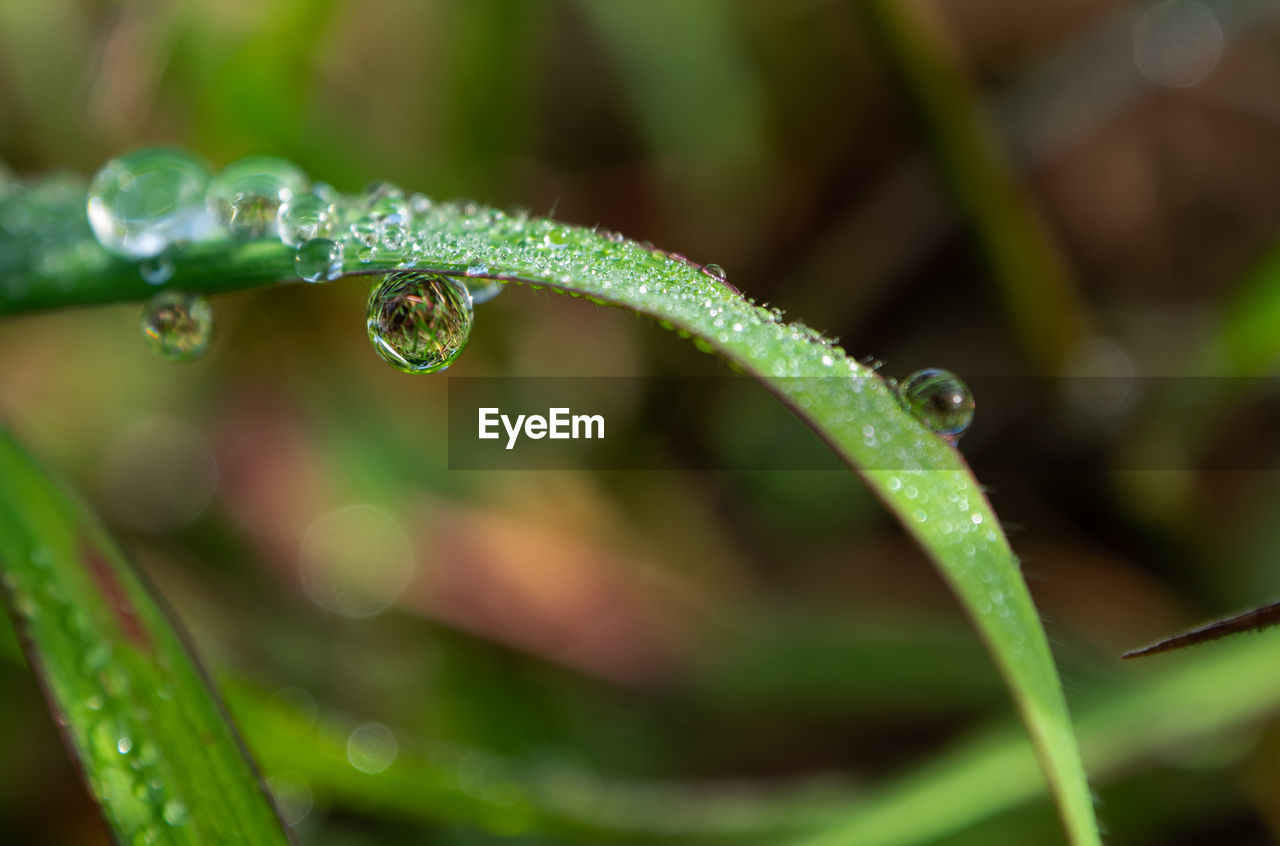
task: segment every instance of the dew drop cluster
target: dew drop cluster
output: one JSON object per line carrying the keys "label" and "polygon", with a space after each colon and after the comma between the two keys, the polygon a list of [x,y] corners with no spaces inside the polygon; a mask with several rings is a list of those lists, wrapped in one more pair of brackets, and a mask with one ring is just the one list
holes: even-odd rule
{"label": "dew drop cluster", "polygon": [[86,212],[94,237],[110,254],[136,262],[141,280],[163,290],[145,307],[143,333],[157,353],[174,360],[191,359],[207,349],[212,329],[212,311],[206,300],[167,287],[175,275],[175,255],[189,245],[226,239],[237,241],[277,241],[294,251],[296,276],[309,283],[327,282],[350,272],[373,272],[368,324],[375,351],[395,368],[412,373],[431,373],[449,366],[466,343],[472,323],[472,306],[494,298],[504,286],[485,262],[470,261],[454,275],[398,273],[428,257],[431,232],[439,230],[441,220],[472,204],[437,204],[421,194],[408,195],[396,185],[379,181],[353,197],[342,195],[325,183],[313,182],[301,168],[279,157],[254,156],[238,160],[214,175],[201,160],[181,151],[157,148],[141,150],[109,161],[91,181]]}

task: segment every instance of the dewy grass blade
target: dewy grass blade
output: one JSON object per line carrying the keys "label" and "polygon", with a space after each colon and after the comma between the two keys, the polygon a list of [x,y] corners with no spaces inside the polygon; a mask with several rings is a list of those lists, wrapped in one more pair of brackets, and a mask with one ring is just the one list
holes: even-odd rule
{"label": "dewy grass blade", "polygon": [[[905,410],[887,382],[816,331],[751,302],[725,281],[721,272],[610,233],[467,203],[424,203],[404,241],[412,251],[372,247],[345,250],[344,273],[374,274],[409,268],[448,275],[531,285],[646,314],[760,380],[865,480],[938,566],[966,608],[1009,686],[1035,744],[1074,845],[1100,843],[1091,797],[1047,639],[1013,554],[990,504],[958,451]],[[0,246],[9,275],[0,277],[0,313],[150,297],[156,289],[143,279],[136,262],[110,258],[93,239],[84,220],[85,190],[66,181],[9,186],[0,207],[22,205],[21,229],[8,229]],[[165,287],[208,294],[272,284],[294,276],[294,252],[270,237],[254,241],[213,240],[172,251],[172,274]],[[365,208],[361,198],[347,198],[347,208]]]}
{"label": "dewy grass blade", "polygon": [[197,663],[148,587],[98,525],[7,435],[0,431],[0,571],[6,600],[30,664],[40,679],[53,714],[117,842],[124,844],[219,844],[223,843],[286,844],[290,842],[233,727]]}

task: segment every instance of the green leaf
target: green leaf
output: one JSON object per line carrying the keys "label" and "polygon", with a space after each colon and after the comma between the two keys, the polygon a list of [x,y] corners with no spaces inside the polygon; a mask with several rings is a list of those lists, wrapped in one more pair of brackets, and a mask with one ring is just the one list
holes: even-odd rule
{"label": "green leaf", "polygon": [[63,734],[119,844],[289,843],[254,769],[209,683],[154,595],[98,525],[8,436],[0,431],[0,568],[8,609]]}
{"label": "green leaf", "polygon": [[[761,381],[865,480],[935,562],[966,608],[1004,677],[1032,737],[1074,844],[1099,844],[1092,801],[1047,639],[1013,554],[992,508],[958,451],[903,409],[889,383],[815,331],[756,305],[700,265],[612,234],[470,204],[436,204],[417,221],[415,256],[373,253],[362,264],[347,250],[346,272],[370,274],[407,266],[455,276],[475,276],[542,287],[650,316]],[[0,250],[26,251],[26,263],[11,262],[0,312],[142,298],[154,292],[133,263],[111,258],[95,245],[83,221],[84,194],[65,184],[10,187],[0,213],[27,222],[11,229]],[[166,287],[213,293],[269,284],[293,276],[292,252],[276,241],[222,242],[198,244],[173,252],[174,275]],[[23,216],[12,213],[14,204],[25,207]]]}

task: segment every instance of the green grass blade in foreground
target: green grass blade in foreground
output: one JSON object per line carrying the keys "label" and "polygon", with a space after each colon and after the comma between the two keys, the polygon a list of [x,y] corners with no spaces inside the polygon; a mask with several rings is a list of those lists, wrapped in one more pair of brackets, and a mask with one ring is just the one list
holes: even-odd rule
{"label": "green grass blade in foreground", "polygon": [[[1231,734],[1280,710],[1280,675],[1273,672],[1280,655],[1280,636],[1273,634],[1219,645],[1213,649],[1168,660],[1168,667],[1077,708],[1078,736],[1091,772],[1101,780],[1152,759],[1162,760]],[[1000,731],[974,741],[856,803],[840,824],[808,837],[796,839],[791,846],[905,846],[932,842],[1040,796],[1045,788],[1032,753],[1022,737],[1011,731]]]}
{"label": "green grass blade in foreground", "polygon": [[149,589],[97,523],[8,436],[0,431],[0,568],[6,600],[31,666],[40,679],[52,711],[117,841],[129,844],[289,843],[255,770],[201,670]]}
{"label": "green grass blade in foreground", "polygon": [[[409,266],[434,272],[530,284],[648,315],[759,379],[863,477],[942,571],[971,616],[1009,686],[1035,744],[1074,844],[1100,843],[1091,797],[1047,639],[1013,554],[993,510],[960,454],[901,407],[890,385],[812,329],[753,303],[700,265],[606,232],[469,204],[437,203],[413,222],[414,255],[375,252],[361,263],[347,250],[347,273],[371,273]],[[10,190],[0,205],[25,204],[25,237],[12,228],[0,243],[0,256],[12,245],[8,283],[0,294],[0,312],[150,297],[155,289],[143,281],[136,264],[107,258],[83,224],[84,194],[64,185],[38,183]],[[173,251],[173,275],[165,287],[212,293],[275,283],[294,274],[293,255],[276,240],[251,242],[212,242]]]}

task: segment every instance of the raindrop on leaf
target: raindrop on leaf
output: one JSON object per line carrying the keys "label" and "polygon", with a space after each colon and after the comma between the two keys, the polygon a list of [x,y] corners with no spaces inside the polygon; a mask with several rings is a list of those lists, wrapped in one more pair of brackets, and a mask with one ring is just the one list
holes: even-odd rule
{"label": "raindrop on leaf", "polygon": [[951,439],[957,439],[969,426],[974,415],[975,401],[968,387],[957,376],[946,370],[931,368],[913,373],[897,387],[898,395],[902,403],[918,420],[935,433]]}
{"label": "raindrop on leaf", "polygon": [[411,271],[389,273],[372,287],[368,301],[367,318],[368,335],[378,355],[394,367],[408,373],[432,373],[448,367],[458,356],[468,340],[473,320],[472,297],[463,283],[450,277]]}
{"label": "raindrop on leaf", "polygon": [[174,241],[195,240],[207,234],[212,225],[205,207],[205,193],[210,181],[209,170],[198,160],[180,151],[152,148],[137,151],[110,161],[99,170],[89,187],[87,208],[90,225],[99,243],[110,252],[128,258],[155,257]]}
{"label": "raindrop on leaf", "polygon": [[200,296],[178,291],[163,291],[152,298],[145,308],[142,323],[142,331],[158,354],[172,360],[188,360],[198,357],[206,350],[211,339],[213,327],[213,312],[208,300]]}

